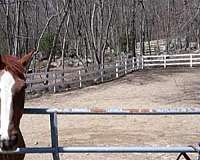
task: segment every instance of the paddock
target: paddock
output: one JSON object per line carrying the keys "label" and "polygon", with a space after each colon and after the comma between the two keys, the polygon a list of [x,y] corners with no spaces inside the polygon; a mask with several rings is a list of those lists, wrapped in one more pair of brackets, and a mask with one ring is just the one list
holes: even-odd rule
{"label": "paddock", "polygon": [[[52,95],[46,95],[39,98],[27,101],[26,106],[43,106],[61,108],[76,108],[85,107],[90,108],[97,107],[102,109],[110,107],[117,107],[127,109],[146,108],[150,109],[161,108],[173,108],[182,107],[193,108],[199,106],[199,68],[169,68],[166,70],[159,69],[151,70],[146,70],[135,72],[121,79],[111,82],[74,91]],[[79,116],[58,116],[59,126],[59,145],[64,146],[97,146],[101,147],[106,146],[141,146],[152,147],[161,146],[172,147],[177,146],[182,147],[199,142],[199,134],[200,128],[198,124],[199,116],[189,116],[180,115],[176,117],[172,116],[164,116],[160,117],[150,116],[112,116]],[[50,137],[48,116],[24,115],[21,126],[28,147],[51,146]],[[129,154],[125,153],[119,154],[105,154],[83,153],[81,154],[61,154],[61,159],[98,159],[102,158],[107,159],[169,159],[175,158],[178,154]],[[26,159],[33,159],[38,158],[47,159],[51,159],[51,154],[43,155],[30,155],[26,155]]]}

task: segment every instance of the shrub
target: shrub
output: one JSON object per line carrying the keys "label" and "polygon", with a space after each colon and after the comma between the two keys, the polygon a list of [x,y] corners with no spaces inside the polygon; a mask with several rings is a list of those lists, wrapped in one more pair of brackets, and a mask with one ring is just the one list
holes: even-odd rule
{"label": "shrub", "polygon": [[48,55],[49,55],[52,45],[53,47],[54,33],[49,32],[44,34],[42,39],[41,40],[39,50],[40,51]]}

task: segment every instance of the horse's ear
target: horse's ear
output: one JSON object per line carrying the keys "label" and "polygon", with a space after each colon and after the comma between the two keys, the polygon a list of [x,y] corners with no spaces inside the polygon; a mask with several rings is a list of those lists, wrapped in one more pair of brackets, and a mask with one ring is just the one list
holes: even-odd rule
{"label": "horse's ear", "polygon": [[19,58],[19,62],[24,66],[25,69],[27,66],[30,62],[32,58],[34,53],[35,53],[35,50],[33,50],[31,51],[20,59]]}

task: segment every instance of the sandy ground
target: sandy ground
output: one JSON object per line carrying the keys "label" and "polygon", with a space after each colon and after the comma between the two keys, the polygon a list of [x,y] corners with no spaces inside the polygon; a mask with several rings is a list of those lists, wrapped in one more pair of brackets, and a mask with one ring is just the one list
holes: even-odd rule
{"label": "sandy ground", "polygon": [[[27,101],[26,106],[57,108],[81,108],[86,107],[90,108],[94,107],[105,108],[119,107],[124,108],[166,108],[189,107],[200,107],[200,68],[185,68],[169,69],[164,70],[162,69],[147,70],[135,72],[120,79],[115,81],[78,90],[65,92],[52,95],[45,95],[41,97]],[[199,116],[59,116],[59,142],[60,146],[186,146],[200,142],[200,133]],[[50,146],[49,120],[49,116],[28,115],[24,115],[22,120],[21,127],[27,146],[32,146],[36,147],[43,146]],[[141,159],[173,159],[178,155],[174,154],[61,154],[61,159],[76,160],[84,159],[91,160],[96,160],[100,159],[109,160],[113,160],[128,159],[126,160]],[[42,154],[40,155],[27,155],[25,160],[42,159],[46,160],[52,159],[51,155]]]}

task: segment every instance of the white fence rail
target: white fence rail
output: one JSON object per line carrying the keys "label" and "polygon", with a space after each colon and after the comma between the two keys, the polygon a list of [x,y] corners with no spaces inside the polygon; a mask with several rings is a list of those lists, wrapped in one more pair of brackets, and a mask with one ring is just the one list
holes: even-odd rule
{"label": "white fence rail", "polygon": [[84,68],[76,69],[72,71],[53,71],[45,73],[46,72],[27,74],[27,92],[40,91],[47,90],[51,90],[55,92],[62,89],[71,89],[80,88],[91,85],[101,83],[115,79],[123,76],[135,70],[139,69],[140,65],[138,61],[135,57],[129,59],[125,59],[121,61],[117,61],[114,63],[105,66],[98,69],[98,67]]}
{"label": "white fence rail", "polygon": [[200,65],[200,54],[177,54],[175,55],[159,55],[145,56],[141,56],[130,58],[124,58],[123,60],[119,60],[114,63],[108,64],[103,67],[100,67],[100,69],[96,66],[91,67],[86,69],[84,68],[77,69],[70,71],[53,71],[46,73],[45,72],[39,73],[27,74],[27,91],[28,93],[36,91],[42,91],[46,90],[56,92],[65,89],[71,90],[70,89],[82,88],[88,86],[113,80],[121,77],[136,70],[154,67],[161,67],[165,68],[169,66],[187,66],[191,67]]}
{"label": "white fence rail", "polygon": [[200,54],[178,54],[176,55],[165,55],[143,56],[143,66],[146,67],[152,67],[157,66],[166,68],[168,66],[188,66],[192,67],[200,64]]}

